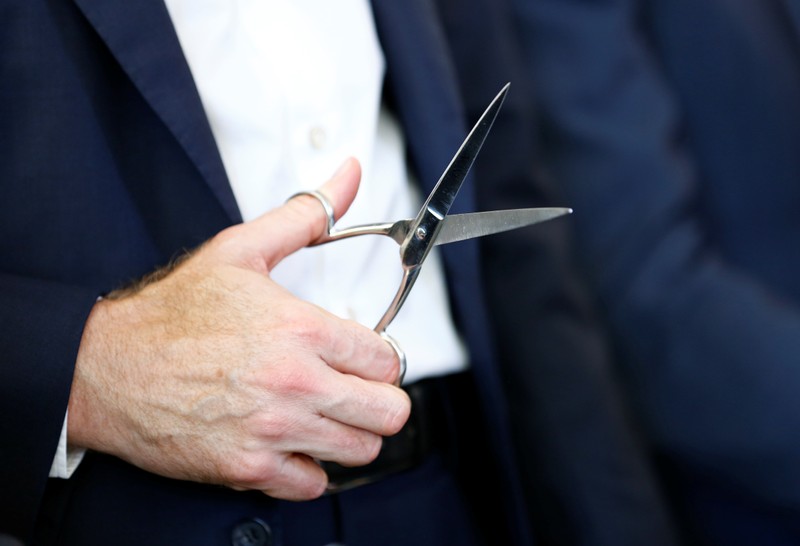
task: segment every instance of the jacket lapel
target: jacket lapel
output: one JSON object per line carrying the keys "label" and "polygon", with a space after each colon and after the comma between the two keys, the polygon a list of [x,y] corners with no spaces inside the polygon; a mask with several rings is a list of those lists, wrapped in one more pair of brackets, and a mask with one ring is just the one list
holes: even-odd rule
{"label": "jacket lapel", "polygon": [[[448,47],[440,28],[436,23],[438,15],[429,0],[408,0],[401,2],[390,0],[373,0],[372,4],[377,26],[387,63],[387,90],[395,104],[406,132],[408,148],[425,194],[430,192],[467,134],[463,118],[464,112],[456,85],[456,74],[448,53]],[[474,210],[471,183],[467,180],[453,206],[453,212]]]}
{"label": "jacket lapel", "polygon": [[[164,3],[158,0],[141,0],[134,2],[119,0],[74,0],[141,94],[169,129],[194,163],[233,222],[242,220],[190,71]],[[446,55],[446,42],[435,22],[437,15],[428,0],[409,0],[399,3],[388,0],[373,0],[373,8],[388,64],[388,85],[408,135],[408,146],[424,191],[430,191],[467,133],[463,120],[463,111],[455,83],[455,72]],[[468,179],[454,204],[453,212],[474,210],[471,185]]]}
{"label": "jacket lapel", "polygon": [[[439,15],[428,0],[408,0],[401,2],[390,0],[372,0],[373,10],[387,65],[387,96],[396,109],[405,131],[410,158],[424,193],[431,191],[467,134],[460,94],[458,89],[455,68],[452,64],[447,43],[437,23]],[[473,241],[465,241],[440,247],[448,274],[448,286],[453,297],[456,312],[462,315],[467,323],[472,320],[477,282],[477,244]],[[476,211],[472,175],[465,180],[451,209],[451,213]]]}
{"label": "jacket lapel", "polygon": [[74,0],[138,90],[175,137],[192,161],[232,221],[241,222],[241,216],[190,71],[164,3],[159,0]]}
{"label": "jacket lapel", "polygon": [[[430,192],[467,134],[455,67],[451,64],[448,45],[437,23],[438,14],[429,0],[372,0],[373,10],[387,63],[387,91],[396,108],[405,130],[407,145],[424,192]],[[520,524],[524,519],[519,481],[507,443],[508,431],[497,370],[490,365],[492,359],[487,335],[486,318],[479,278],[480,273],[477,242],[472,240],[440,247],[448,274],[448,286],[456,314],[470,349],[471,362],[491,425],[492,442],[504,472],[501,478],[511,492],[504,507],[516,543],[529,543],[528,529]],[[476,211],[472,178],[468,175],[453,205],[452,212]]]}

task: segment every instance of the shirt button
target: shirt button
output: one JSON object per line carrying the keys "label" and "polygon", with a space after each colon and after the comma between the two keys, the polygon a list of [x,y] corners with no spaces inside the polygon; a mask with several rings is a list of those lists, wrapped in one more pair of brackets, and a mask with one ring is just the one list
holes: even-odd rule
{"label": "shirt button", "polygon": [[233,530],[231,536],[231,540],[232,546],[272,546],[272,533],[270,527],[260,519],[254,518],[242,522],[236,525]]}
{"label": "shirt button", "polygon": [[325,129],[321,126],[315,126],[310,129],[309,133],[309,137],[310,143],[313,148],[318,150],[323,148],[327,141],[327,135]]}

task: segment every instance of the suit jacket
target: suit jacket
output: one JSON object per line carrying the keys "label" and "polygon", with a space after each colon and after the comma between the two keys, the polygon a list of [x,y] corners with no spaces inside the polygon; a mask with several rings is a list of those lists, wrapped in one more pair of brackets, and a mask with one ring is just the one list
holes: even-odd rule
{"label": "suit jacket", "polygon": [[[529,228],[480,239],[487,299],[511,410],[510,416],[530,518],[538,544],[572,546],[649,546],[677,544],[676,532],[639,431],[635,427],[627,400],[614,372],[611,349],[587,285],[574,257],[573,217],[565,217]],[[573,206],[570,200],[541,169],[543,159],[537,152],[537,121],[532,97],[537,94],[537,82],[530,79],[516,42],[511,8],[506,0],[438,0],[438,6],[455,62],[465,106],[471,117],[478,116],[492,90],[508,80],[512,87],[475,165],[478,207],[483,210],[536,206]]]}
{"label": "suit jacket", "polygon": [[[217,149],[165,6],[158,0],[128,2],[113,0],[12,0],[0,2],[0,226],[0,352],[0,454],[0,530],[28,539],[36,519],[39,531],[106,542],[110,536],[124,537],[132,543],[215,544],[236,517],[270,501],[261,494],[245,494],[152,476],[111,457],[90,454],[73,480],[47,480],[65,410],[82,328],[96,297],[169,261],[177,252],[194,246],[241,219]],[[398,3],[375,0],[373,7],[388,66],[387,92],[407,132],[410,157],[424,193],[430,191],[466,133],[456,80],[439,31],[426,0]],[[466,470],[501,485],[504,495],[497,499],[518,542],[527,542],[503,395],[480,291],[477,245],[469,242],[445,248],[443,254],[454,312],[469,350],[483,419],[489,424],[492,458]],[[468,180],[457,198],[453,211],[474,209],[472,184]],[[401,522],[413,520],[413,506],[403,506],[392,516]]]}
{"label": "suit jacket", "polygon": [[521,39],[538,86],[538,102],[545,129],[543,142],[552,171],[574,208],[580,249],[624,360],[624,371],[643,426],[655,451],[690,540],[710,544],[800,544],[800,372],[800,214],[800,48],[796,2],[725,0],[615,0],[599,3],[580,0],[515,0]]}

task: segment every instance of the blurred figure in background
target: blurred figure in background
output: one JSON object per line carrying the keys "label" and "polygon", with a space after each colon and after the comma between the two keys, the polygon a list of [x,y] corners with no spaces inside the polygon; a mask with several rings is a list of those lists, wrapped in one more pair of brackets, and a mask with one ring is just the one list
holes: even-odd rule
{"label": "blurred figure in background", "polygon": [[776,0],[605,0],[514,0],[517,22],[542,121],[542,150],[547,167],[573,208],[580,255],[605,312],[637,412],[689,544],[800,545],[800,251],[800,53],[798,4]]}
{"label": "blurred figure in background", "polygon": [[[525,229],[481,239],[485,284],[510,407],[510,414],[531,521],[539,546],[664,546],[678,544],[670,518],[613,369],[610,348],[584,279],[574,259],[571,222],[584,213],[579,209],[572,216]],[[470,117],[480,113],[485,96],[508,78],[511,82],[510,93],[475,166],[479,207],[483,210],[529,206],[572,206],[571,200],[539,170],[541,158],[536,153],[536,124],[531,96],[536,94],[536,82],[529,82],[516,45],[508,0],[437,0],[455,61],[464,103]]]}

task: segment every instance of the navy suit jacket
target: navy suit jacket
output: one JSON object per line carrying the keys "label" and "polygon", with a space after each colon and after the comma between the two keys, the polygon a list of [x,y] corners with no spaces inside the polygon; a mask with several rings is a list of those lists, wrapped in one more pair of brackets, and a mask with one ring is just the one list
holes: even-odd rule
{"label": "navy suit jacket", "polygon": [[[152,476],[110,457],[93,456],[84,461],[77,480],[46,480],[64,415],[83,325],[96,297],[169,261],[178,251],[195,246],[241,218],[191,76],[163,2],[156,0],[30,0],[0,2],[0,271],[0,492],[0,531],[27,538],[37,517],[41,529],[79,530],[105,542],[118,535],[143,544],[213,543],[234,518],[267,498]],[[455,76],[431,8],[425,0],[402,2],[375,0],[373,6],[388,67],[387,91],[406,131],[411,161],[425,193],[431,189],[467,132]],[[443,253],[455,318],[468,345],[480,395],[479,405],[489,426],[494,462],[488,477],[504,489],[502,509],[520,542],[526,536],[503,398],[480,291],[477,244],[467,242],[445,248]],[[474,210],[473,189],[469,181],[458,195],[453,211]],[[117,522],[115,514],[128,514],[126,521],[135,522],[141,508],[157,501],[160,515],[129,524]],[[407,515],[401,511],[393,515],[402,522]]]}
{"label": "navy suit jacket", "polygon": [[791,0],[607,0],[515,0],[520,35],[538,91],[537,100],[546,129],[543,144],[552,171],[574,209],[581,253],[615,335],[643,427],[663,464],[664,474],[691,540],[713,544],[799,544],[800,540],[800,256],[800,42],[798,38],[798,3]]}
{"label": "navy suit jacket", "polygon": [[[572,254],[574,215],[535,226],[480,239],[487,299],[511,409],[510,416],[530,518],[538,544],[553,546],[665,546],[677,544],[677,536],[642,440],[613,367],[612,353],[589,290]],[[537,121],[532,97],[537,95],[537,82],[531,82],[515,39],[513,17],[507,0],[436,0],[451,48],[469,118],[480,114],[487,96],[503,78],[510,78],[511,88],[475,168],[478,206],[486,210],[531,206],[573,206],[569,198],[541,171],[542,157],[537,152]]]}

